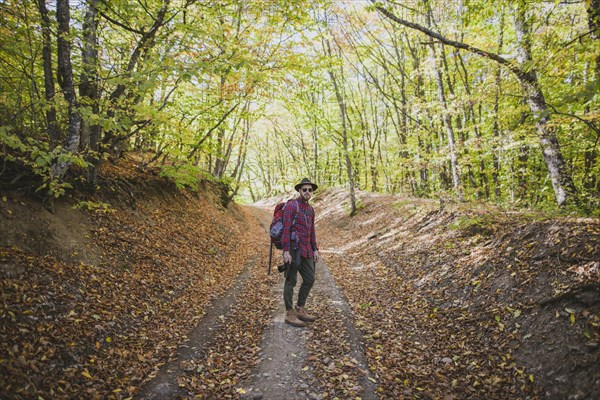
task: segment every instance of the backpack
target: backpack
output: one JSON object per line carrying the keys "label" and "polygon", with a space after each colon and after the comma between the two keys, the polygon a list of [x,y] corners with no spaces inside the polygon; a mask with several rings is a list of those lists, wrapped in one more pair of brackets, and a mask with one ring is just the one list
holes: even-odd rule
{"label": "backpack", "polygon": [[283,232],[283,219],[284,209],[288,202],[296,201],[296,208],[297,212],[292,223],[292,227],[295,226],[296,218],[299,211],[299,206],[296,200],[289,200],[289,201],[277,204],[274,210],[273,219],[271,223],[269,231],[272,245],[281,250],[282,246],[281,240]]}
{"label": "backpack", "polygon": [[277,204],[274,210],[273,217],[270,227],[269,232],[271,241],[268,274],[270,274],[272,258],[272,252],[273,246],[278,249],[282,250],[282,245],[281,240],[283,233],[283,220],[284,208],[289,202],[296,201],[296,209],[297,211],[292,222],[292,227],[294,227],[296,223],[296,219],[299,212],[299,205],[297,199],[293,199]]}

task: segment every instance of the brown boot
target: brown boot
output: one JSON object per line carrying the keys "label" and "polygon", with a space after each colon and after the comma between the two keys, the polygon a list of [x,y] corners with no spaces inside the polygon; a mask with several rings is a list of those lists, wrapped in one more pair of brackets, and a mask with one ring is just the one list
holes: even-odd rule
{"label": "brown boot", "polygon": [[317,317],[309,314],[305,311],[304,307],[300,307],[296,306],[296,314],[299,319],[303,321],[309,322],[313,322],[316,321]]}
{"label": "brown boot", "polygon": [[296,327],[302,327],[306,326],[306,324],[298,318],[295,311],[293,310],[288,310],[286,314],[285,321],[285,323],[289,324]]}

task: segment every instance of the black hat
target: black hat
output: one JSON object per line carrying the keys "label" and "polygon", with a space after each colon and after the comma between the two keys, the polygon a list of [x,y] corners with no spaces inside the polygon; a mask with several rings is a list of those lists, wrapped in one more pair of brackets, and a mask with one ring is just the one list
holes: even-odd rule
{"label": "black hat", "polygon": [[308,178],[303,178],[301,182],[296,185],[294,187],[296,191],[300,191],[300,188],[305,185],[309,184],[312,185],[313,189],[313,191],[316,191],[318,187],[319,186],[311,182],[310,181]]}

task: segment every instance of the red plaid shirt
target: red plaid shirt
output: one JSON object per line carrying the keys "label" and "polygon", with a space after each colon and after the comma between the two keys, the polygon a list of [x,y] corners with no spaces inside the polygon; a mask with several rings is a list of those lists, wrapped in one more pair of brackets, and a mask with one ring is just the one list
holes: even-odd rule
{"label": "red plaid shirt", "polygon": [[298,245],[301,257],[310,258],[314,257],[314,251],[318,250],[316,239],[314,224],[315,215],[313,207],[299,197],[297,199],[289,201],[284,208],[283,221],[283,232],[281,241],[283,251],[289,251],[292,244],[291,236],[292,230],[292,221],[296,216],[296,225],[294,229],[299,240]]}

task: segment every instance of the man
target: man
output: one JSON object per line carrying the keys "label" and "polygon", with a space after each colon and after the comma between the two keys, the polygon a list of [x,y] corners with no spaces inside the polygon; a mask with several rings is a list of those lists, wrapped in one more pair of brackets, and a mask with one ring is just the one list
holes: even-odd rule
{"label": "man", "polygon": [[[284,300],[286,308],[285,322],[293,326],[301,327],[305,326],[305,322],[313,322],[318,318],[307,313],[304,307],[308,296],[315,280],[315,264],[319,258],[314,225],[315,215],[313,207],[308,203],[318,186],[305,177],[294,189],[300,194],[297,199],[288,201],[284,209],[283,220],[283,232],[281,241],[282,245],[284,263],[288,266],[284,288]],[[293,307],[293,291],[296,284],[298,271],[303,279],[298,294],[297,305]]]}

